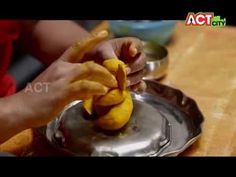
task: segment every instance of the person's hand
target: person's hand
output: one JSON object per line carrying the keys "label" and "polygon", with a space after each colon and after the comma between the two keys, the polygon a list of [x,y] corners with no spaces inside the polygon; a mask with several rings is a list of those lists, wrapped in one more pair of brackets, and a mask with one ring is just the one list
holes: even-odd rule
{"label": "person's hand", "polygon": [[22,103],[27,111],[29,119],[27,121],[28,127],[37,127],[43,125],[47,123],[54,118],[57,114],[63,110],[64,106],[75,100],[84,100],[96,95],[102,95],[106,94],[109,88],[117,87],[117,82],[115,78],[107,69],[102,66],[91,61],[83,63],[70,63],[65,57],[61,57],[51,65],[31,83],[23,90],[18,94],[19,99]]}
{"label": "person's hand", "polygon": [[93,60],[99,63],[101,63],[103,60],[116,57],[125,62],[127,65],[126,71],[128,76],[128,86],[132,86],[130,87],[134,89],[139,89],[139,87],[142,87],[142,89],[145,89],[145,85],[143,81],[142,80],[145,63],[145,56],[143,50],[143,45],[142,43],[139,39],[131,37],[125,37],[123,38],[117,38],[106,41],[99,44],[91,51],[86,54],[83,59],[83,61],[89,60]]}

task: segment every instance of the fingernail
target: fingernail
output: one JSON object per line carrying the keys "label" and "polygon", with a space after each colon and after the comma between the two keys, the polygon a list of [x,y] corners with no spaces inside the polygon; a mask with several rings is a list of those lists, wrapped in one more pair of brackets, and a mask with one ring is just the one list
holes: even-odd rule
{"label": "fingernail", "polygon": [[108,32],[105,30],[99,32],[95,35],[102,37],[104,36],[104,37],[108,35]]}
{"label": "fingernail", "polygon": [[129,67],[126,67],[126,73],[127,75],[130,74],[131,70]]}
{"label": "fingernail", "polygon": [[132,48],[131,55],[133,58],[137,53],[137,49],[136,48]]}
{"label": "fingernail", "polygon": [[128,79],[127,81],[127,86],[130,86],[130,82],[131,83]]}
{"label": "fingernail", "polygon": [[108,88],[104,86],[103,89],[103,94],[106,94],[108,92]]}

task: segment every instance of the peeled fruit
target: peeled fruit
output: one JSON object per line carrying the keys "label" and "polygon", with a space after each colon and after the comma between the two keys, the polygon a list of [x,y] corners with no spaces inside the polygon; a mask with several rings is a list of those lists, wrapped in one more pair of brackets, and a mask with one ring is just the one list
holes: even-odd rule
{"label": "peeled fruit", "polygon": [[126,92],[125,99],[123,102],[113,107],[109,110],[109,112],[104,115],[99,117],[96,121],[96,125],[105,130],[116,130],[122,128],[129,120],[132,113],[133,108],[133,104],[131,96],[129,92],[128,91],[124,91]]}
{"label": "peeled fruit", "polygon": [[88,99],[83,102],[83,106],[86,111],[89,115],[92,115],[93,107],[93,99],[91,98],[89,99]]}
{"label": "peeled fruit", "polygon": [[120,64],[119,63],[118,68],[116,75],[116,78],[118,82],[118,86],[120,90],[124,90],[126,87],[126,82],[127,78],[126,77],[125,68]]}
{"label": "peeled fruit", "polygon": [[[110,71],[116,79],[118,84],[114,84],[114,87],[119,87],[108,91],[106,95],[98,97],[94,97],[84,101],[83,106],[85,110],[89,115],[94,115],[99,117],[95,122],[100,128],[107,130],[116,130],[122,128],[129,120],[132,113],[133,108],[133,104],[131,96],[128,90],[126,89],[127,85],[127,79],[125,69],[125,63],[117,58],[111,58],[103,62],[103,66],[108,69],[109,73]],[[73,49],[74,53],[71,54],[71,58],[70,62],[76,62],[81,61],[85,54],[93,48],[99,43],[108,37],[108,31],[101,31],[96,34],[92,33],[91,37],[87,38],[84,40],[75,44]],[[98,76],[93,76],[92,80],[94,80],[103,84],[106,83],[103,76],[102,73]],[[87,74],[85,78],[91,80],[90,74]],[[91,63],[87,62],[87,67],[90,67]]]}
{"label": "peeled fruit", "polygon": [[118,104],[122,102],[123,100],[124,102],[125,96],[125,91],[122,91],[118,89],[112,89],[114,90],[110,90],[107,94],[96,99],[95,103],[96,105],[105,106],[110,106]]}
{"label": "peeled fruit", "polygon": [[103,62],[103,66],[109,70],[115,77],[116,75],[118,70],[119,64],[125,69],[125,65],[124,62],[123,62],[120,60],[116,58],[110,58],[112,59],[108,59]]}
{"label": "peeled fruit", "polygon": [[106,60],[103,62],[103,66],[107,68],[116,78],[118,84],[118,88],[113,88],[109,90],[107,94],[102,96],[97,96],[92,98],[88,100],[85,100],[83,105],[85,110],[91,115],[97,115],[95,116],[99,119],[96,119],[95,124],[99,127],[105,130],[116,130],[121,128],[125,125],[126,125],[130,118],[133,110],[133,104],[131,96],[128,90],[126,89],[127,85],[127,79],[125,69],[125,64],[120,60],[116,58],[113,58]]}

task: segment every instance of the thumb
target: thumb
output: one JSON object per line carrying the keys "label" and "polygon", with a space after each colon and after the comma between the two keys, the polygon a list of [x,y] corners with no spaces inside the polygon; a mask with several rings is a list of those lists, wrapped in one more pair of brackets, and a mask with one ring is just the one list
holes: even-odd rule
{"label": "thumb", "polygon": [[104,45],[103,47],[99,49],[101,54],[102,59],[104,60],[112,58],[118,58],[112,46],[113,45]]}

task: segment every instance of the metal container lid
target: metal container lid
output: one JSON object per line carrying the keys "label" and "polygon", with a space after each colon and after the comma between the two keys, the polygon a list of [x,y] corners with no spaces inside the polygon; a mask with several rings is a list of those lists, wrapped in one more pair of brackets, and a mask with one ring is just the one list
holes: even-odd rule
{"label": "metal container lid", "polygon": [[[73,102],[62,114],[57,125],[53,126],[55,128],[53,133],[52,140],[53,142],[78,155],[85,156],[149,156],[157,154],[162,147],[169,141],[168,136],[168,123],[159,112],[159,111],[149,104],[134,98],[134,110],[131,118],[129,122],[125,127],[118,131],[113,132],[100,130],[94,126],[93,122],[84,118],[83,115],[83,109],[82,102],[80,101]],[[147,119],[147,114],[149,115]]]}
{"label": "metal container lid", "polygon": [[147,80],[146,79],[147,89],[144,93],[132,93],[132,97],[134,104],[134,109],[128,124],[120,130],[115,132],[103,131],[94,126],[93,122],[91,120],[87,120],[83,113],[82,101],[75,101],[68,105],[62,113],[56,119],[49,123],[46,127],[42,127],[40,130],[47,138],[51,144],[69,155],[82,156],[176,156],[197,140],[201,133],[201,124],[203,121],[203,117],[197,106],[195,101],[184,95],[181,91],[162,85],[155,81]]}

